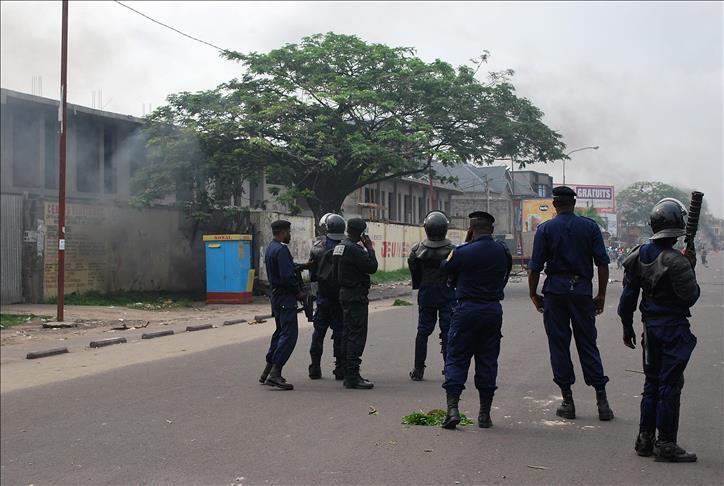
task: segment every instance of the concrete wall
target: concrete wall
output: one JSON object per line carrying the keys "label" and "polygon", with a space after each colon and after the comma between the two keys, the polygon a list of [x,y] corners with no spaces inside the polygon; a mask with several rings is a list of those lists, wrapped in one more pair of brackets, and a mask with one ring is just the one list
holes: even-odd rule
{"label": "concrete wall", "polygon": [[[289,216],[278,213],[260,212],[252,212],[251,219],[255,228],[254,243],[257,266],[257,274],[262,282],[268,282],[263,262],[266,248],[272,239],[270,226],[271,222],[277,219],[285,219],[292,223],[292,236],[289,248],[295,262],[300,263],[307,261],[315,238],[314,233],[314,220],[310,217]],[[419,226],[404,225],[375,222],[370,222],[367,227],[370,238],[375,244],[376,255],[379,263],[378,271],[390,271],[407,267],[407,260],[411,246],[425,237],[423,228]],[[466,231],[454,229],[449,229],[448,237],[455,245],[464,242]]]}
{"label": "concrete wall", "polygon": [[456,227],[461,228],[468,228],[468,214],[474,211],[487,211],[488,205],[490,209],[489,212],[496,218],[495,229],[496,234],[513,234],[513,213],[512,200],[495,193],[491,193],[489,203],[486,194],[482,193],[471,193],[460,195],[456,195],[452,196],[452,210],[450,216]]}
{"label": "concrete wall", "polygon": [[[175,208],[149,208],[138,210],[126,206],[94,204],[71,203],[66,206],[66,272],[65,293],[82,293],[93,290],[107,293],[123,290],[201,291],[204,287],[205,271],[203,247],[198,241],[193,245],[189,242],[182,213]],[[45,299],[57,295],[56,271],[57,267],[57,227],[58,207],[56,202],[44,202],[44,216],[45,230],[43,295]]]}

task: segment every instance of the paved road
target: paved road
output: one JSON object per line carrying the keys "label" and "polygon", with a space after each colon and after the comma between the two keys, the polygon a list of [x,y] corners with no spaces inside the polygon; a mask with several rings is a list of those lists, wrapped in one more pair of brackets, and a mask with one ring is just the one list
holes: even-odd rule
{"label": "paved road", "polygon": [[[545,337],[540,316],[531,310],[523,284],[512,284],[507,293],[498,391],[494,405],[492,430],[466,427],[453,432],[434,428],[401,426],[401,418],[412,410],[444,407],[440,358],[431,339],[427,381],[413,384],[406,376],[412,361],[415,307],[398,308],[373,315],[363,374],[377,383],[373,391],[346,390],[329,377],[330,361],[326,355],[326,380],[307,380],[309,332],[304,333],[285,374],[298,388],[292,392],[275,391],[256,382],[262,363],[267,339],[225,346],[180,357],[135,365],[83,378],[2,394],[1,484],[313,484],[721,484],[724,476],[722,399],[724,376],[721,257],[701,273],[703,295],[692,322],[700,341],[687,373],[680,442],[699,454],[699,464],[661,464],[634,455],[632,448],[636,433],[642,374],[626,370],[640,370],[640,353],[623,347],[614,311],[620,283],[613,284],[605,314],[599,322],[600,345],[610,382],[609,397],[617,418],[609,424],[597,421],[593,390],[580,383],[574,387],[579,419],[563,423],[554,415],[558,392],[551,380]],[[461,409],[477,416],[477,396],[472,387],[462,396]],[[368,406],[374,406],[380,413],[370,416]]]}

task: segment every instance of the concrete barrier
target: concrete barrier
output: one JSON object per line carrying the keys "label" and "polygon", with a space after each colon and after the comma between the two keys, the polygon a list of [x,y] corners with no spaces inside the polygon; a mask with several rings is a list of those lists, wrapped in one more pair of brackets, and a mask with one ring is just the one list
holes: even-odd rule
{"label": "concrete barrier", "polygon": [[103,347],[116,344],[120,344],[127,343],[127,339],[124,337],[118,337],[114,338],[110,338],[96,341],[90,341],[90,348],[96,348]]}
{"label": "concrete barrier", "polygon": [[34,359],[46,357],[56,355],[67,353],[69,352],[67,346],[62,348],[55,348],[43,351],[36,352],[32,352],[27,354],[26,359]]}
{"label": "concrete barrier", "polygon": [[151,339],[159,337],[167,336],[175,334],[173,330],[164,330],[166,331],[162,331],[147,333],[142,334],[142,339]]}
{"label": "concrete barrier", "polygon": [[186,331],[187,332],[191,332],[214,328],[212,324],[203,324],[205,325],[187,326]]}

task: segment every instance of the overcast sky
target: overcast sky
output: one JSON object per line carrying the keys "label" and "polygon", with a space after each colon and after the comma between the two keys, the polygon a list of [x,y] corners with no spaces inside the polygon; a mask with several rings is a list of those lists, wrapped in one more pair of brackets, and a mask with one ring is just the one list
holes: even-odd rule
{"label": "overcast sky", "polygon": [[[498,3],[494,2],[317,2],[274,3],[216,2],[128,2],[132,7],[184,31],[225,48],[243,51],[267,51],[311,34],[332,31],[357,35],[368,41],[416,48],[419,57],[429,61],[439,58],[459,66],[487,49],[491,53],[488,70],[515,69],[513,81],[519,92],[545,111],[545,123],[562,134],[569,149],[599,144],[600,150],[575,153],[566,165],[567,183],[615,185],[618,191],[635,180],[655,180],[704,191],[714,214],[723,215],[723,46],[724,4],[719,2],[631,2]],[[105,110],[141,116],[144,104],[158,107],[170,93],[211,88],[240,74],[237,64],[219,59],[215,50],[176,34],[112,2],[70,2],[69,17],[69,102],[91,106],[93,90],[102,90]],[[1,2],[0,83],[2,87],[31,93],[33,75],[42,77],[44,97],[59,98],[60,2]],[[561,162],[532,167],[553,174],[556,183],[561,182]]]}

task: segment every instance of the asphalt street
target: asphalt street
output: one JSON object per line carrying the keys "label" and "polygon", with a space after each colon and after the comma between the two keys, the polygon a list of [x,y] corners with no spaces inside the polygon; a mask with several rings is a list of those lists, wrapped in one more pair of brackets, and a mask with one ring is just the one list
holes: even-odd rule
{"label": "asphalt street", "polygon": [[[444,407],[439,346],[431,337],[426,381],[412,383],[407,375],[413,359],[416,307],[402,307],[373,314],[361,373],[375,383],[374,391],[347,390],[331,377],[331,356],[324,355],[324,380],[312,381],[307,378],[309,330],[304,330],[284,376],[297,387],[291,392],[277,391],[256,382],[264,362],[268,337],[127,367],[82,378],[5,393],[1,395],[1,483],[8,484],[515,484],[721,484],[724,477],[724,347],[722,258],[716,256],[708,269],[698,268],[703,293],[690,322],[699,342],[686,374],[686,387],[682,402],[680,444],[698,454],[697,464],[664,464],[636,456],[632,448],[637,431],[639,402],[643,381],[640,350],[632,351],[621,344],[621,328],[615,313],[621,283],[611,283],[605,314],[599,319],[599,342],[607,374],[611,380],[607,392],[617,418],[608,423],[597,421],[594,390],[584,385],[576,359],[579,382],[574,387],[578,419],[565,422],[554,415],[560,392],[552,381],[542,317],[532,309],[524,283],[511,284],[506,292],[504,324],[498,386],[490,430],[469,426],[451,432],[440,428],[400,425],[403,416],[413,411]],[[475,419],[478,405],[471,374],[460,408]]]}

